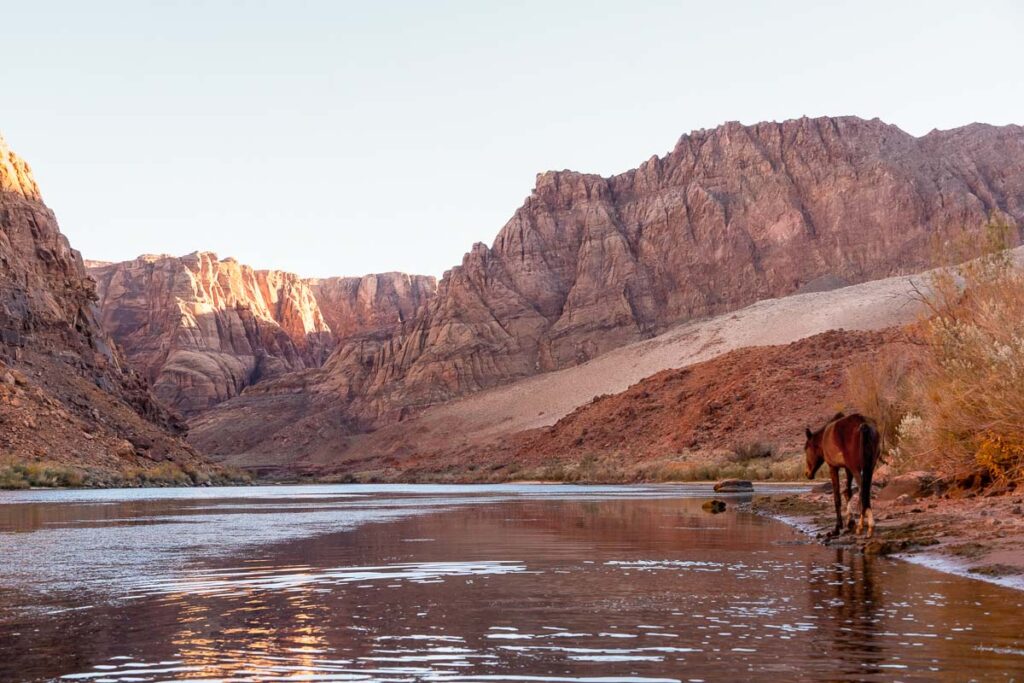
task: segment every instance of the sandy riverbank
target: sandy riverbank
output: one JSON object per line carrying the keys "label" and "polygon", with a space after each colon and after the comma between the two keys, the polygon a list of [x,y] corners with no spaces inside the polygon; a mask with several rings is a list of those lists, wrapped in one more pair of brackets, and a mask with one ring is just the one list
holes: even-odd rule
{"label": "sandy riverbank", "polygon": [[947,572],[1024,590],[1024,492],[994,495],[964,492],[928,496],[920,498],[902,497],[895,500],[880,500],[874,504],[877,524],[874,536],[868,540],[849,533],[830,539],[825,537],[834,525],[832,493],[816,491],[801,494],[776,495],[769,491],[755,496],[751,504],[752,510],[790,524],[815,537],[824,545],[857,547],[864,553],[892,556]]}

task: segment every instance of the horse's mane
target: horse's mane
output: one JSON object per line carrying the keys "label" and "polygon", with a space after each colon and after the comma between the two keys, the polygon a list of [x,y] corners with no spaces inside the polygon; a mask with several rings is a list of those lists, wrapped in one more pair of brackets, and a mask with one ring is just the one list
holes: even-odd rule
{"label": "horse's mane", "polygon": [[832,415],[832,417],[828,419],[822,427],[812,432],[810,437],[815,438],[820,437],[828,426],[834,422],[846,417],[845,412],[841,410]]}

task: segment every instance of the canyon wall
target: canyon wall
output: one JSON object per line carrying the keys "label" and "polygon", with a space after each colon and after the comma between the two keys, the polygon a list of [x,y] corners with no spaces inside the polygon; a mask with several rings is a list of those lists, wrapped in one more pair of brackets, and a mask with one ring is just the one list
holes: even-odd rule
{"label": "canyon wall", "polygon": [[392,334],[435,292],[434,278],[393,273],[355,278],[305,280],[293,274],[274,270],[256,270],[233,259],[218,259],[214,253],[202,252],[179,257],[145,255],[128,262],[91,264],[90,272],[96,281],[103,328],[126,349],[130,362],[145,375],[162,401],[189,417],[241,392],[245,387],[292,371],[319,367],[340,340],[371,340]]}
{"label": "canyon wall", "polygon": [[96,293],[80,257],[60,231],[53,213],[46,207],[28,164],[14,153],[0,137],[0,424],[0,460],[58,460],[75,467],[94,466],[116,469],[169,460],[182,464],[202,464],[202,460],[179,438],[185,427],[154,400],[143,378],[130,369],[97,320]]}
{"label": "canyon wall", "polygon": [[531,194],[489,246],[478,244],[440,282],[437,297],[370,357],[337,351],[328,361],[322,387],[351,403],[346,412],[363,428],[389,423],[427,406],[538,373],[573,365],[681,322],[734,309],[760,299],[920,270],[929,265],[943,241],[980,227],[994,211],[1018,230],[1024,222],[1024,127],[974,125],[915,137],[880,121],[845,117],[794,120],[745,126],[735,122],[683,136],[667,156],[650,158],[636,169],[610,177],[565,171],[541,173]]}

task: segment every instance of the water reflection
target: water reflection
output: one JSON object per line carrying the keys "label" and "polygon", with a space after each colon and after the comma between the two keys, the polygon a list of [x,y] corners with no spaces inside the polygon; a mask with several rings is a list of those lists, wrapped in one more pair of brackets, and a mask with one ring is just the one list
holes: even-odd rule
{"label": "water reflection", "polygon": [[[433,492],[365,493],[340,531],[321,506],[344,509],[345,503],[330,497],[301,502],[278,496],[279,512],[265,502],[251,504],[253,518],[279,527],[266,542],[161,556],[160,524],[146,530],[157,537],[127,545],[104,582],[65,576],[49,584],[69,552],[89,556],[92,529],[80,521],[125,519],[102,527],[138,539],[138,515],[150,518],[188,515],[201,549],[224,530],[224,509],[212,500],[186,513],[176,501],[138,501],[33,513],[32,528],[17,532],[22,549],[44,565],[52,542],[47,521],[59,519],[60,542],[71,543],[31,580],[4,564],[0,574],[0,679],[136,680],[516,681],[808,680],[1019,679],[1024,671],[1024,635],[1020,626],[1021,595],[1007,589],[940,574],[910,565],[807,544],[790,528],[734,510],[713,517],[700,512],[700,499],[616,493],[604,496],[577,489],[519,496],[504,490],[447,500]],[[235,500],[229,530],[246,526],[246,505]],[[24,525],[24,518],[0,505],[1,524]],[[285,534],[279,529],[313,525]]]}

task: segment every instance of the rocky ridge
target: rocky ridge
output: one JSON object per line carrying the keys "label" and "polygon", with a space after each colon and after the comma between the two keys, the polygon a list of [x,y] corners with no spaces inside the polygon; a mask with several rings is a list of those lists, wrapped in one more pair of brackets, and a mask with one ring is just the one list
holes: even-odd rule
{"label": "rocky ridge", "polygon": [[[926,275],[887,278],[838,289],[765,300],[739,310],[676,326],[661,335],[621,347],[582,364],[534,376],[435,405],[404,420],[360,433],[345,411],[345,404],[323,389],[323,369],[292,374],[254,388],[191,421],[190,439],[204,452],[227,463],[275,475],[294,473],[400,479],[415,471],[427,478],[458,476],[465,480],[488,477],[520,435],[546,429],[598,396],[618,394],[667,368],[684,368],[702,364],[721,370],[724,365],[709,363],[724,354],[751,347],[788,344],[833,330],[846,330],[843,335],[855,339],[863,331],[876,331],[913,322],[923,313],[914,292],[927,288]],[[830,405],[836,396],[832,381],[808,393],[804,403],[781,393],[783,383],[773,380],[748,393],[752,401],[765,400],[809,410],[820,400]],[[846,346],[818,344],[815,360],[842,369],[841,359],[829,358],[828,353],[845,353]],[[721,439],[702,439],[687,451],[721,450]],[[812,380],[776,373],[805,390]],[[657,414],[668,421],[665,429],[675,429],[670,410]],[[625,459],[647,457],[618,447]],[[788,433],[786,418],[778,419],[781,431]],[[511,465],[492,474],[510,476]],[[784,352],[780,362],[792,371]],[[651,442],[642,438],[636,442],[646,448]],[[592,452],[605,453],[603,446],[595,445]],[[773,435],[762,429],[761,439]]]}
{"label": "rocky ridge", "polygon": [[326,361],[323,372],[261,386],[261,392],[302,391],[354,431],[375,429],[454,398],[593,359],[609,350],[653,336],[684,321],[734,310],[757,300],[921,270],[931,264],[938,244],[979,227],[995,212],[1018,230],[1024,222],[1024,127],[973,125],[916,137],[878,120],[827,117],[743,126],[737,122],[683,136],[668,155],[651,158],[632,171],[609,177],[565,171],[539,174],[534,190],[489,247],[478,243],[439,283],[437,296],[370,354],[352,354],[341,347]]}
{"label": "rocky ridge", "polygon": [[205,461],[180,439],[185,427],[154,400],[142,377],[130,370],[98,322],[95,291],[79,255],[60,231],[53,213],[45,205],[29,166],[0,139],[0,426],[0,464],[30,461],[58,462],[76,468],[95,467],[108,472],[167,463],[195,468],[205,467]]}

